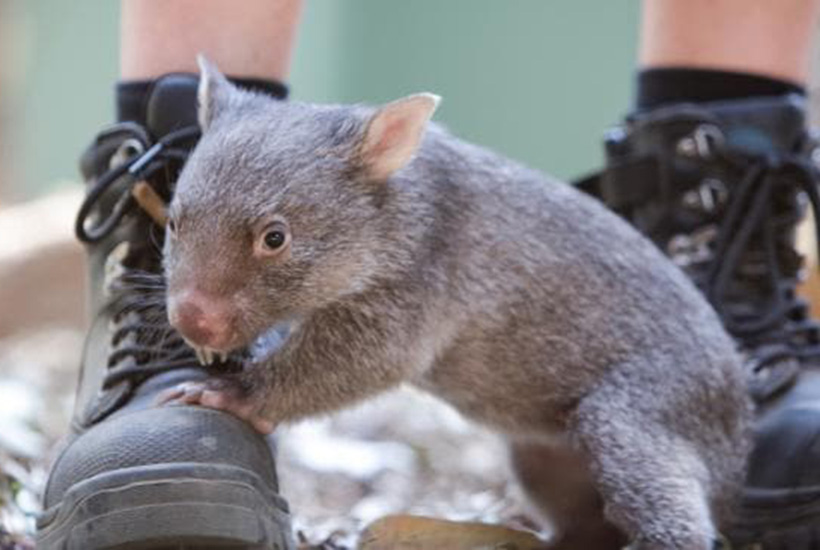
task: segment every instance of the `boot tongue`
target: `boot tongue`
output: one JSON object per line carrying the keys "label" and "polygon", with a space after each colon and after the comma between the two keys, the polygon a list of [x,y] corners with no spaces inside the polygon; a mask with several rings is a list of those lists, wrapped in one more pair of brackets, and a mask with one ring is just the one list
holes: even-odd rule
{"label": "boot tongue", "polygon": [[732,101],[708,103],[703,106],[717,118],[725,135],[726,145],[734,151],[754,156],[778,154],[795,151],[804,136],[806,104],[805,98],[795,94],[782,97],[761,98],[742,102]]}
{"label": "boot tongue", "polygon": [[[765,156],[793,152],[800,144],[805,134],[806,114],[806,99],[795,94],[789,96],[756,98],[742,101],[726,101],[695,104],[672,105],[645,112],[634,113],[627,120],[631,153],[641,155],[662,155],[666,157],[672,152],[681,156],[684,163],[686,158],[708,155],[708,148],[716,144],[709,140],[721,140],[721,145],[727,146],[737,153],[753,156]],[[609,152],[618,155],[623,134],[617,129],[608,139]]]}
{"label": "boot tongue", "polygon": [[195,74],[175,73],[162,76],[155,81],[148,96],[145,107],[145,119],[148,130],[155,139],[159,139],[173,131],[186,127],[198,125],[197,114],[197,93],[199,78]]}

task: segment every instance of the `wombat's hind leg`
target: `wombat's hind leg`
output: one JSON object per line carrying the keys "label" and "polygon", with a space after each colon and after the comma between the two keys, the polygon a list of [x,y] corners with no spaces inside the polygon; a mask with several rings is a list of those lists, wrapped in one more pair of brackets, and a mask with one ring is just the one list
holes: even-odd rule
{"label": "wombat's hind leg", "polygon": [[574,432],[580,445],[588,454],[592,478],[603,500],[605,517],[626,533],[630,540],[629,550],[713,550],[717,536],[707,498],[708,492],[704,486],[708,479],[708,471],[690,443],[639,411],[634,402],[630,402],[626,392],[601,388],[583,400],[578,408]]}

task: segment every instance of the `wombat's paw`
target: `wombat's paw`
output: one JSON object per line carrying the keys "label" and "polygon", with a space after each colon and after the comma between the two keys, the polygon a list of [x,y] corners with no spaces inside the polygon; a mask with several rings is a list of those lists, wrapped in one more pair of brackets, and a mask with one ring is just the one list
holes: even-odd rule
{"label": "wombat's paw", "polygon": [[237,381],[221,378],[212,378],[202,381],[191,381],[182,383],[161,393],[157,400],[159,405],[170,404],[176,404],[197,405],[227,412],[249,423],[259,432],[265,434],[271,433],[275,427],[275,423],[261,415],[264,409],[263,402],[244,390]]}

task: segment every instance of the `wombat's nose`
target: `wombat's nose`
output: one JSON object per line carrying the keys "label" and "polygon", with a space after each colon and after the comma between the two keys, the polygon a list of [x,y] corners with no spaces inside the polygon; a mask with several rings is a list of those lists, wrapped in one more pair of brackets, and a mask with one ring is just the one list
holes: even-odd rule
{"label": "wombat's nose", "polygon": [[187,292],[182,296],[174,298],[169,298],[168,310],[169,322],[175,328],[189,341],[196,345],[216,350],[230,350],[233,334],[231,318],[225,307],[220,305],[218,300],[213,300],[198,292]]}

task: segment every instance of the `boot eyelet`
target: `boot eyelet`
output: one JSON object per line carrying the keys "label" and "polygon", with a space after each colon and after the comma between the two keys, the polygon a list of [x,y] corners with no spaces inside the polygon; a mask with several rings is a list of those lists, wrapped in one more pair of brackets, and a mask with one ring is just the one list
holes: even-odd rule
{"label": "boot eyelet", "polygon": [[729,194],[726,185],[719,178],[708,177],[701,181],[700,186],[685,193],[682,198],[682,203],[685,207],[705,213],[714,213],[721,206],[726,203]]}
{"label": "boot eyelet", "polygon": [[717,236],[717,227],[713,225],[708,225],[690,234],[679,234],[672,237],[667,244],[666,249],[667,254],[675,264],[682,268],[710,261],[713,259],[712,245]]}
{"label": "boot eyelet", "polygon": [[145,147],[141,141],[135,138],[128,138],[121,143],[109,160],[109,169],[112,169],[143,153],[145,151]]}
{"label": "boot eyelet", "polygon": [[125,271],[123,263],[128,256],[130,247],[128,241],[122,241],[111,250],[106,258],[103,271],[104,275],[103,284],[103,295],[110,298],[114,294],[116,282],[121,278]]}
{"label": "boot eyelet", "polygon": [[676,151],[680,156],[688,158],[700,158],[707,159],[712,157],[716,149],[723,145],[724,139],[723,134],[719,128],[713,124],[700,124],[691,134],[684,137],[679,140],[676,146]]}

